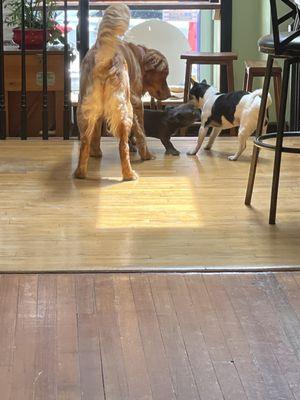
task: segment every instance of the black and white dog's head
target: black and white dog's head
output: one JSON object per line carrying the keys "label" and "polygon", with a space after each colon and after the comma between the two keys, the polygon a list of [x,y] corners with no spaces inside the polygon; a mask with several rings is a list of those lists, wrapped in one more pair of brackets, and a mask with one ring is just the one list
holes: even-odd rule
{"label": "black and white dog's head", "polygon": [[193,85],[190,91],[190,94],[191,98],[196,100],[198,105],[201,109],[204,103],[204,99],[207,92],[211,90],[212,86],[208,85],[206,80],[205,79],[200,82],[200,83],[193,80],[191,80],[191,81]]}

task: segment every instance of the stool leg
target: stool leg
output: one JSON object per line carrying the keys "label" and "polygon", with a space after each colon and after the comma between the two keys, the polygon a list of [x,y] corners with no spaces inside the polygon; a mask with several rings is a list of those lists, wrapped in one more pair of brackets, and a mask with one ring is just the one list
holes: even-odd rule
{"label": "stool leg", "polygon": [[[256,136],[260,136],[262,133],[265,117],[266,107],[268,95],[269,90],[273,64],[274,60],[272,56],[268,56],[267,66],[266,71],[264,82],[263,90],[260,108],[256,133]],[[252,156],[250,169],[245,200],[245,204],[249,206],[251,203],[256,172],[259,153],[259,148],[254,145]]]}
{"label": "stool leg", "polygon": [[191,77],[192,65],[188,59],[186,62],[186,69],[185,80],[184,97],[184,102],[187,102],[189,98],[190,84]]}
{"label": "stool leg", "polygon": [[233,66],[233,62],[229,62],[226,64],[227,74],[227,82],[228,92],[230,92],[234,91],[234,79]]}
{"label": "stool leg", "polygon": [[273,76],[274,84],[274,90],[275,104],[276,110],[277,122],[278,124],[279,118],[280,104],[281,90],[282,83],[281,74],[280,74]]}
{"label": "stool leg", "polygon": [[150,102],[150,109],[155,110],[157,109],[156,102],[156,101],[151,95]]}
{"label": "stool leg", "polygon": [[246,92],[247,91],[251,92],[253,89],[253,83],[254,77],[252,72],[250,70],[248,77],[246,88]]}
{"label": "stool leg", "polygon": [[[184,96],[183,100],[185,104],[189,99],[189,95],[191,79],[192,65],[193,64],[189,61],[191,60],[186,60],[186,66],[185,79]],[[181,128],[179,131],[179,135],[182,136],[186,136],[188,128]]]}
{"label": "stool leg", "polygon": [[[228,92],[230,92],[234,91],[234,77],[233,66],[233,62],[231,61],[226,64],[227,80],[227,84]],[[235,128],[231,128],[233,129],[230,129],[230,136],[235,136],[237,135],[237,131]]]}
{"label": "stool leg", "polygon": [[246,89],[247,87],[248,75],[248,71],[245,67],[244,79],[243,90],[248,90]]}
{"label": "stool leg", "polygon": [[276,220],[276,214],[278,194],[280,172],[282,151],[283,140],[285,123],[286,107],[288,90],[290,70],[291,61],[287,59],[284,63],[283,79],[282,86],[282,91],[281,95],[279,116],[278,127],[276,142],[275,157],[274,161],[273,176],[270,211],[269,220],[269,224],[275,224]]}

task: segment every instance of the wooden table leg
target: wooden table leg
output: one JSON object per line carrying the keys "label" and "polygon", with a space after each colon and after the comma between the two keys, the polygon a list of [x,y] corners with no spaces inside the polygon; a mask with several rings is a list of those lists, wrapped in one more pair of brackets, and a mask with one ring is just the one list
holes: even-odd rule
{"label": "wooden table leg", "polygon": [[246,87],[247,89],[248,75],[248,71],[245,67],[244,78],[243,90],[247,90]]}
{"label": "wooden table leg", "polygon": [[[228,92],[230,92],[234,91],[234,77],[233,66],[233,62],[231,61],[226,64],[227,78],[227,82]],[[230,130],[230,136],[236,136],[237,134],[237,129],[233,128],[231,129]]]}
{"label": "wooden table leg", "polygon": [[231,61],[226,64],[227,76],[228,93],[234,91],[234,77],[233,66],[233,62]]}
{"label": "wooden table leg", "polygon": [[186,70],[185,79],[184,96],[184,102],[187,102],[189,98],[190,85],[191,79],[192,65],[188,59],[186,62]]}
{"label": "wooden table leg", "polygon": [[252,72],[253,71],[249,71],[248,76],[248,78],[246,86],[246,91],[252,92],[253,88],[253,84],[254,76]]}

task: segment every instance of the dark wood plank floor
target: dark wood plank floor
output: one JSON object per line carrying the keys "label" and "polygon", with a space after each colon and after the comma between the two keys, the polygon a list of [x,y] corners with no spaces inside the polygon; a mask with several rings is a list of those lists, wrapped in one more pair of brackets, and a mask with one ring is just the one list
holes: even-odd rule
{"label": "dark wood plank floor", "polygon": [[0,376],[1,400],[189,400],[300,400],[300,272],[289,273],[241,274],[156,274],[8,275],[0,275]]}

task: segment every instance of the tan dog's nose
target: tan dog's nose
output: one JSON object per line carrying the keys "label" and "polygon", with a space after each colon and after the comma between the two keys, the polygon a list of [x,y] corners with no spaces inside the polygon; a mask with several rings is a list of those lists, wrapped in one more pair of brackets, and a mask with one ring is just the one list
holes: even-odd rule
{"label": "tan dog's nose", "polygon": [[165,100],[171,97],[171,93],[169,88],[167,85],[165,86],[160,90],[158,90],[157,95],[160,96],[156,98],[159,100]]}

